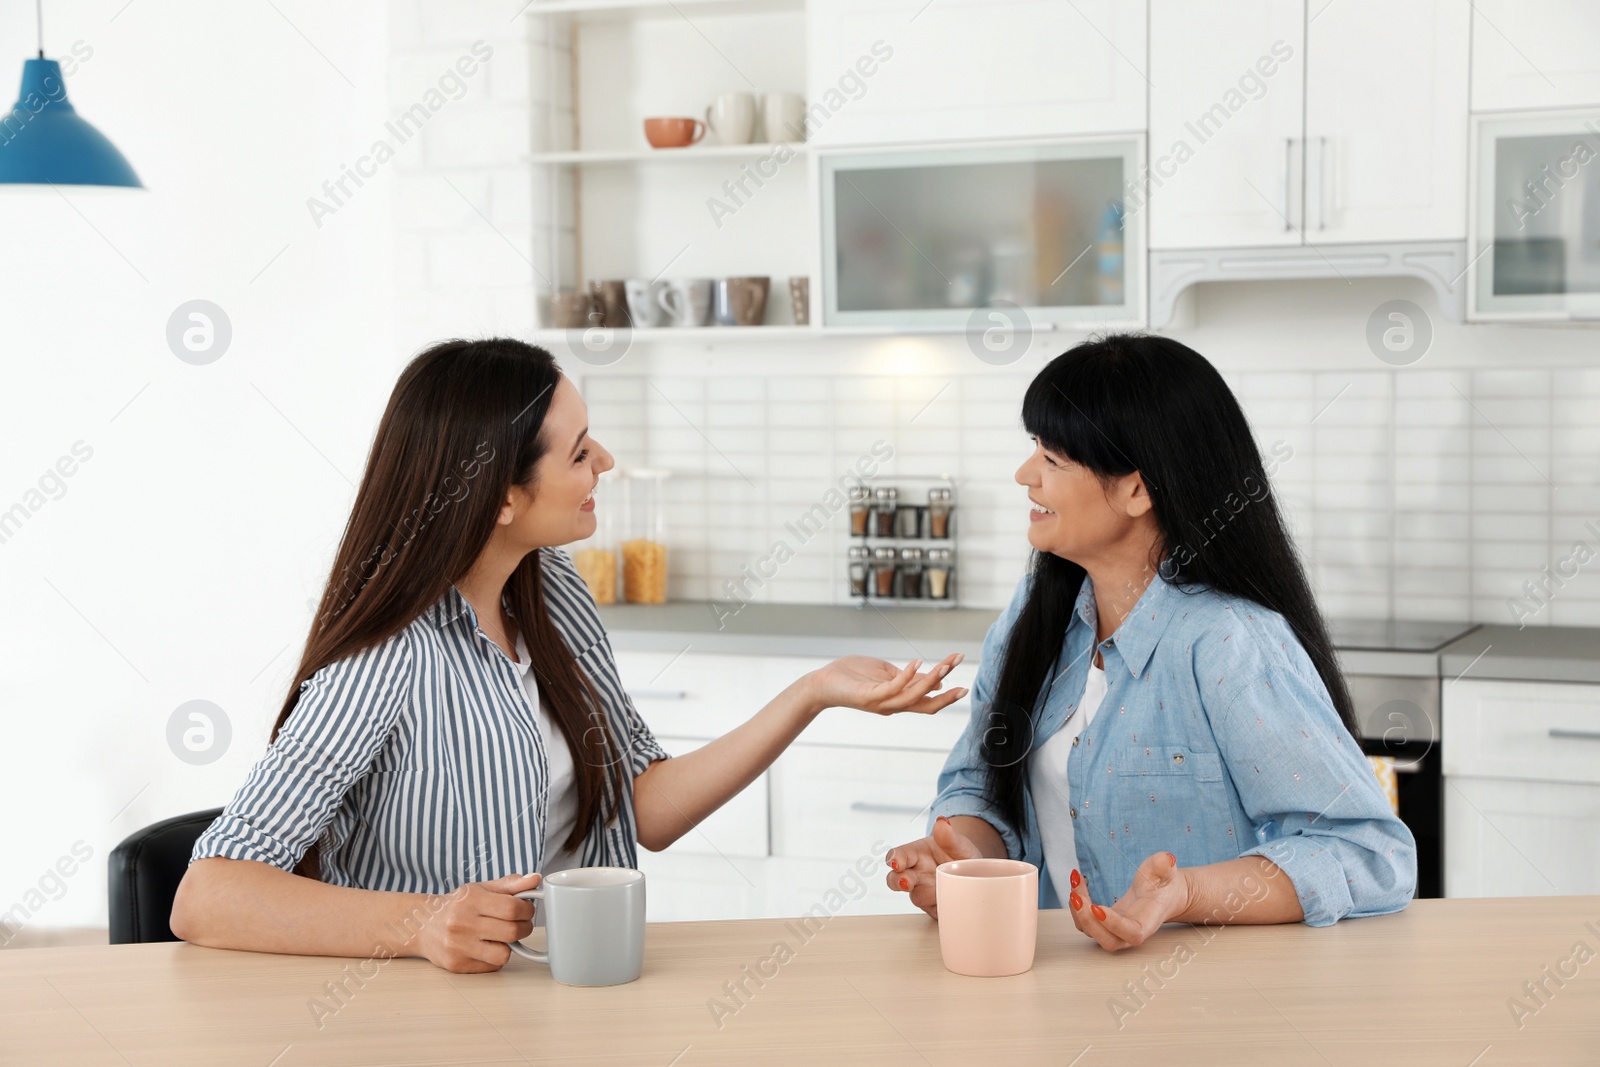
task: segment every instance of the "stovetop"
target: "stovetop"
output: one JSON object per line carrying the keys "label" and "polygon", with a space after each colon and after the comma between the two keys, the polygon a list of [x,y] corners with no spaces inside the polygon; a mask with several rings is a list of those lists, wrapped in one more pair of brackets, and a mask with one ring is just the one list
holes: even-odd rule
{"label": "stovetop", "polygon": [[1340,649],[1415,652],[1434,652],[1478,628],[1479,624],[1441,621],[1328,619],[1328,624],[1335,647]]}

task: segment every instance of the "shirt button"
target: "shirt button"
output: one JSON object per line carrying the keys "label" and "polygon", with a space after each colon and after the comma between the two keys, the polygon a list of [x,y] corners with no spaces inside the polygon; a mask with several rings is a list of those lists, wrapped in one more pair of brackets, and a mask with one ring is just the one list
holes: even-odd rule
{"label": "shirt button", "polygon": [[1181,765],[1184,761],[1184,757],[1182,753],[1177,753],[1173,755],[1173,763]]}
{"label": "shirt button", "polygon": [[1074,737],[1072,743],[1072,747],[1078,747],[1080,738],[1078,737]]}
{"label": "shirt button", "polygon": [[1069,807],[1069,812],[1071,817],[1075,819],[1077,815],[1076,808],[1074,807]]}

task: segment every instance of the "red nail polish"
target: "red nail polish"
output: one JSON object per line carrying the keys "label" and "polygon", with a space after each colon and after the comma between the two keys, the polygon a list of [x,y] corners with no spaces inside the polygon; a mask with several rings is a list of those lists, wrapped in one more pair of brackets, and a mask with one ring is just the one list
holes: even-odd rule
{"label": "red nail polish", "polygon": [[909,891],[909,881],[905,878],[901,878],[899,881],[900,888],[904,891]]}
{"label": "red nail polish", "polygon": [[897,860],[890,859],[890,865],[893,870],[898,871],[899,869]]}
{"label": "red nail polish", "polygon": [[1177,861],[1174,853],[1169,852],[1165,854],[1167,854],[1173,868],[1177,867]]}
{"label": "red nail polish", "polygon": [[1083,882],[1079,872],[1077,869],[1073,869],[1070,878],[1070,885],[1074,888],[1078,887]]}
{"label": "red nail polish", "polygon": [[1096,919],[1103,922],[1106,917],[1105,911],[1100,905],[1096,904],[1091,906],[1091,910]]}
{"label": "red nail polish", "polygon": [[1076,892],[1070,894],[1069,900],[1073,910],[1081,910],[1082,906],[1082,900]]}
{"label": "red nail polish", "polygon": [[942,816],[937,817],[937,821],[948,823],[951,821],[947,817],[940,815]]}

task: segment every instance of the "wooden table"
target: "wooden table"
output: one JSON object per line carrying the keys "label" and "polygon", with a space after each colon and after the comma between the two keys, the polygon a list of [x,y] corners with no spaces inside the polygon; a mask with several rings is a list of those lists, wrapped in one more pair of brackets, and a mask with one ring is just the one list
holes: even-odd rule
{"label": "wooden table", "polygon": [[[1171,925],[1140,949],[1108,955],[1075,931],[1063,911],[1043,912],[1035,968],[1011,979],[973,979],[950,974],[940,964],[937,926],[919,914],[879,917],[832,916],[802,939],[794,922],[775,920],[650,925],[643,979],[627,986],[591,990],[559,986],[542,967],[515,958],[497,974],[452,975],[419,960],[366,961],[229,952],[177,944],[0,951],[0,1061],[7,1064],[302,1065],[493,1063],[673,1065],[791,1063],[1096,1065],[1112,1063],[1321,1065],[1440,1064],[1448,1067],[1600,1063],[1600,897],[1419,900],[1398,915],[1347,921],[1322,930],[1297,925],[1206,930]],[[350,975],[343,998],[328,997],[326,984]],[[1523,983],[1543,979],[1550,996],[1530,997]]]}

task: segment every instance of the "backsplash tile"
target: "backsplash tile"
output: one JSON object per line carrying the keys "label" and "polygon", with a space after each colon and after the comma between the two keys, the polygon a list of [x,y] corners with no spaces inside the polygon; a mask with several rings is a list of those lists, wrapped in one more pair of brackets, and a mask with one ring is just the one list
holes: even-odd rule
{"label": "backsplash tile", "polygon": [[[1534,625],[1600,625],[1600,430],[1592,414],[1600,404],[1600,370],[1480,370],[1407,368],[1393,371],[1242,371],[1226,374],[1265,452],[1281,456],[1272,481],[1325,612],[1346,617],[1465,620]],[[1028,378],[1021,374],[831,375],[598,374],[581,380],[595,433],[623,465],[669,467],[667,516],[674,600],[844,602],[848,518],[842,510],[804,544],[792,533],[800,517],[881,440],[895,449],[881,476],[949,473],[958,481],[960,600],[970,606],[1003,608],[1027,563],[1026,504],[1011,475],[1029,451],[1018,413]],[[782,538],[795,555],[768,578],[751,570]],[[1579,565],[1572,557],[1577,542],[1591,546],[1595,562]]]}

